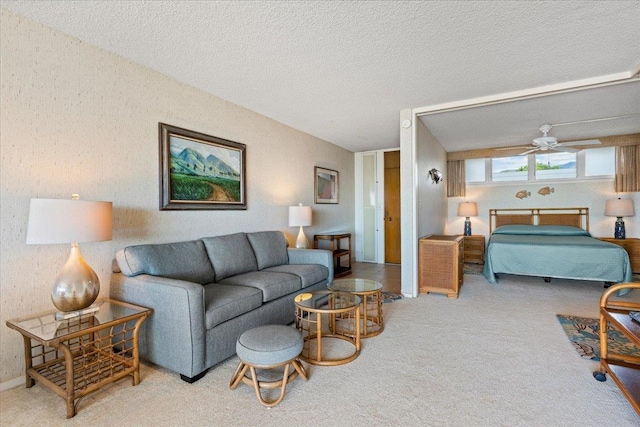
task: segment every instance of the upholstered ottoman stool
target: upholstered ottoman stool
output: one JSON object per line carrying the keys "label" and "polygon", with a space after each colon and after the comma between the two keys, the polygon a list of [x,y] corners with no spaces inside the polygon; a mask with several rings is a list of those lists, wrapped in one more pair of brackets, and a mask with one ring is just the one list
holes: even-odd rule
{"label": "upholstered ottoman stool", "polygon": [[[299,375],[307,381],[307,372],[298,357],[303,349],[303,338],[299,330],[289,326],[279,325],[267,325],[248,330],[241,335],[236,344],[236,353],[241,360],[230,381],[230,388],[235,389],[240,381],[253,386],[259,401],[263,406],[270,407],[277,405],[284,397],[286,385]],[[281,380],[273,381],[259,381],[255,369],[273,369],[284,366],[284,373]],[[281,387],[280,396],[274,401],[268,402],[263,399],[261,389],[271,389]],[[291,365],[295,369],[289,374]],[[250,376],[245,375],[248,369],[250,372]]]}

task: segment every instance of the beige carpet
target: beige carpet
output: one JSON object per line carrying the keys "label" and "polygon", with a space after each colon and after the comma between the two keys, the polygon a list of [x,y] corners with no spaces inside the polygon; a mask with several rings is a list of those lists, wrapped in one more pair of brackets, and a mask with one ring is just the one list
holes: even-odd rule
{"label": "beige carpet", "polygon": [[76,418],[66,421],[63,400],[38,384],[29,390],[22,387],[3,392],[0,396],[0,425],[7,426],[58,425],[63,426],[154,426],[159,425],[224,426],[273,426],[277,425],[362,426],[639,426],[640,418],[611,380],[601,383],[593,380],[592,371],[598,368],[598,363],[581,359],[568,341],[556,317],[557,312],[595,318],[603,284],[556,280],[547,285],[542,279],[505,277],[496,285],[489,285],[483,276],[467,275],[459,300],[432,294],[413,299],[406,298],[384,306],[386,327],[381,335],[363,341],[362,353],[354,362],[338,367],[310,367],[309,382],[297,380],[289,386],[284,401],[275,408],[265,409],[258,404],[252,389],[243,385],[232,391],[227,386],[238,359],[233,358],[212,369],[203,379],[192,385],[182,382],[177,374],[146,365],[142,368],[142,383],[134,388],[127,379],[81,400]]}

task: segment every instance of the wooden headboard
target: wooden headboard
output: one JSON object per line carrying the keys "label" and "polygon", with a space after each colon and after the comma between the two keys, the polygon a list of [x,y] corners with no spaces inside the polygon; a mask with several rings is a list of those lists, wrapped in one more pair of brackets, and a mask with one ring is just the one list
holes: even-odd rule
{"label": "wooden headboard", "polygon": [[536,208],[534,209],[490,209],[490,233],[496,228],[502,225],[518,224],[537,225],[565,225],[578,227],[589,231],[589,208]]}

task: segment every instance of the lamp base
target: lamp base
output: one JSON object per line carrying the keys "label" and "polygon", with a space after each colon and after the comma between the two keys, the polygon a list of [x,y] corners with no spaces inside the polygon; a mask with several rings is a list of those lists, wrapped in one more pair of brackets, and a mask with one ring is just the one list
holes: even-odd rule
{"label": "lamp base", "polygon": [[617,217],[616,224],[615,222],[614,237],[617,239],[624,239],[626,238],[625,225],[623,220],[622,217]]}
{"label": "lamp base", "polygon": [[308,249],[309,247],[309,243],[304,233],[303,228],[304,227],[300,226],[299,231],[296,242],[296,248],[301,249]]}
{"label": "lamp base", "polygon": [[93,313],[99,311],[99,306],[91,306],[84,309],[75,311],[65,312],[57,312],[54,314],[55,320],[66,320],[79,317],[83,315]]}
{"label": "lamp base", "polygon": [[63,312],[72,312],[84,309],[90,306],[98,296],[100,288],[99,280],[95,272],[86,262],[81,255],[77,242],[72,245],[70,256],[63,268],[56,277],[51,294],[52,301],[56,308]]}
{"label": "lamp base", "polygon": [[467,236],[471,236],[472,234],[471,229],[471,225],[469,217],[467,217],[464,224],[464,235]]}

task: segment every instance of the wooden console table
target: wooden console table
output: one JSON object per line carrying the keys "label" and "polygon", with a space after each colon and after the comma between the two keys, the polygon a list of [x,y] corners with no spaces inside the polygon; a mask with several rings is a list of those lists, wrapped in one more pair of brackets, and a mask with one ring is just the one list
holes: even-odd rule
{"label": "wooden console table", "polygon": [[139,329],[144,320],[152,313],[151,309],[108,299],[99,299],[91,306],[99,306],[99,311],[66,320],[55,320],[54,310],[6,321],[7,326],[21,333],[24,339],[26,387],[30,389],[37,381],[52,390],[66,401],[67,418],[75,417],[77,410],[77,401],[85,395],[131,374],[134,387],[140,382],[138,339]]}
{"label": "wooden console table", "polygon": [[622,299],[610,300],[622,289],[640,289],[640,283],[622,283],[611,287],[605,291],[600,300],[600,351],[601,372],[594,373],[595,378],[603,381],[605,376],[600,376],[603,372],[609,374],[629,401],[638,414],[640,414],[640,357],[610,353],[608,349],[608,337],[607,328],[608,324],[622,333],[636,346],[640,347],[640,324],[631,319],[629,311],[640,311],[640,303],[636,301],[629,301]]}
{"label": "wooden console table", "polygon": [[[329,250],[333,253],[334,263],[334,277],[339,277],[351,274],[351,233],[332,233],[318,234],[314,235],[314,247],[319,249],[319,241],[324,240],[329,240]],[[347,257],[347,265],[341,265],[341,257]],[[341,242],[344,238],[347,240],[346,248],[342,247]]]}

